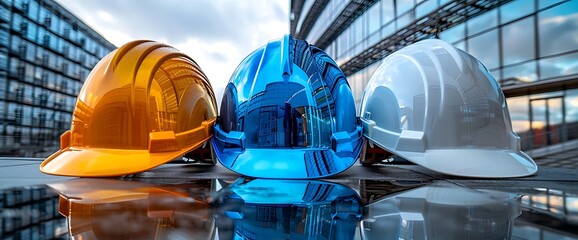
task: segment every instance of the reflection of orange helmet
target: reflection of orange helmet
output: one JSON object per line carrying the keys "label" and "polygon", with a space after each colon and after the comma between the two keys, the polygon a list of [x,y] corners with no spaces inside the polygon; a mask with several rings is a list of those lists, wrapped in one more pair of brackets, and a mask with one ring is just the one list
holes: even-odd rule
{"label": "reflection of orange helmet", "polygon": [[179,157],[194,149],[198,148],[212,136],[212,126],[216,118],[216,102],[211,85],[198,65],[189,57],[170,46],[150,41],[135,41],[126,44],[103,58],[89,74],[79,94],[73,116],[71,130],[62,134],[60,150],[46,159],[40,166],[41,172],[57,175],[93,177],[126,175],[150,169]]}
{"label": "reflection of orange helmet", "polygon": [[[107,179],[80,178],[48,185],[60,193],[58,211],[67,218],[69,232],[71,239],[166,239],[170,238],[193,239],[209,239],[214,233],[214,224],[208,203],[202,200],[210,193],[211,185],[211,180],[195,183],[191,186],[183,185],[164,185]],[[191,194],[187,191],[187,187],[194,187],[196,192],[203,190],[206,194]]]}

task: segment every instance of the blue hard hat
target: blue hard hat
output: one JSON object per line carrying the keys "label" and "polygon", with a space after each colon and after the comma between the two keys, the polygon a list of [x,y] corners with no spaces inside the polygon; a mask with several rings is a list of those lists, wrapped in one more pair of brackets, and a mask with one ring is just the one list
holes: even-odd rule
{"label": "blue hard hat", "polygon": [[229,169],[247,176],[265,178],[285,178],[300,179],[324,177],[340,173],[355,163],[362,147],[362,129],[356,117],[353,95],[344,75],[337,65],[326,53],[302,40],[297,40],[286,34],[283,39],[274,40],[250,54],[241,62],[233,74],[224,92],[220,110],[220,115],[215,126],[215,134],[212,142],[216,156],[220,163]]}

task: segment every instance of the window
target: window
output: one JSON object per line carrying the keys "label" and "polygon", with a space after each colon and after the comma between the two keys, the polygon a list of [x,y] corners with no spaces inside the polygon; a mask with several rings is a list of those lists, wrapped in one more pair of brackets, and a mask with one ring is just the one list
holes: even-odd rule
{"label": "window", "polygon": [[497,26],[497,9],[494,9],[482,15],[472,19],[467,22],[468,32],[470,36],[474,34],[479,33],[486,30],[491,28]]}
{"label": "window", "polygon": [[8,46],[9,42],[9,35],[7,31],[0,31],[0,45],[4,46]]}
{"label": "window", "polygon": [[521,137],[522,141],[522,149],[526,149],[529,147],[524,147],[525,143],[529,137],[530,124],[529,117],[529,105],[528,100],[529,102],[528,96],[522,96],[520,97],[506,98],[507,102],[508,108],[510,114],[512,125],[513,130]]}
{"label": "window", "polygon": [[500,13],[501,23],[506,23],[531,13],[534,11],[534,1],[532,0],[516,0],[511,2],[500,7]]}
{"label": "window", "polygon": [[37,25],[32,22],[28,23],[28,29],[25,37],[29,40],[32,41],[36,41],[37,37]]}
{"label": "window", "polygon": [[64,38],[70,38],[70,30],[69,28],[65,28],[63,32],[63,34]]}
{"label": "window", "polygon": [[397,9],[397,16],[403,15],[406,12],[414,7],[414,0],[397,0],[396,11]]}
{"label": "window", "polygon": [[377,3],[368,10],[368,30],[369,34],[371,34],[378,30],[380,30],[379,29],[381,25],[380,6],[381,8],[380,3]]}
{"label": "window", "polygon": [[48,47],[50,43],[50,36],[49,34],[45,34],[44,36],[43,34],[43,40],[42,44],[46,47]]}
{"label": "window", "polygon": [[552,78],[555,77],[569,75],[578,74],[578,64],[576,60],[578,57],[578,53],[572,53],[574,54],[569,54],[557,57],[541,59],[539,63],[541,78],[542,79]]}
{"label": "window", "polygon": [[460,24],[444,31],[440,32],[440,39],[452,43],[460,40],[464,38],[465,34],[465,24]]}
{"label": "window", "polygon": [[564,0],[538,0],[538,6],[541,10],[542,9],[557,3],[562,1]]}
{"label": "window", "polygon": [[414,15],[413,12],[408,12],[402,16],[398,17],[397,21],[397,25],[398,29],[407,27],[414,19]]}
{"label": "window", "polygon": [[578,89],[575,89],[566,91],[566,95],[564,100],[565,102],[565,111],[566,111],[565,115],[566,131],[568,140],[574,139],[578,139]]}
{"label": "window", "polygon": [[578,9],[578,1],[570,1],[539,13],[538,15],[539,27],[539,38],[540,47],[539,45],[540,56],[546,56],[578,49],[578,22],[578,18],[576,14],[576,9]]}
{"label": "window", "polygon": [[502,35],[503,65],[507,65],[535,58],[534,17],[529,17],[505,26],[502,29]]}
{"label": "window", "polygon": [[433,11],[438,7],[437,2],[437,0],[422,0],[422,1],[416,8],[416,14],[417,18],[419,18],[428,14]]}
{"label": "window", "polygon": [[19,51],[18,51],[21,58],[24,58],[26,55],[27,50],[27,46],[24,42],[19,44]]}
{"label": "window", "polygon": [[28,23],[26,22],[21,22],[20,25],[20,34],[25,35],[27,34],[28,27]]}
{"label": "window", "polygon": [[382,13],[382,24],[384,24],[384,25],[391,21],[394,17],[394,7],[393,0],[383,0],[381,1]]}
{"label": "window", "polygon": [[18,78],[23,79],[25,78],[26,69],[26,65],[24,63],[20,63],[17,68],[17,74]]}
{"label": "window", "polygon": [[381,35],[382,37],[386,37],[389,36],[395,32],[396,28],[395,29],[396,22],[392,21],[394,22],[390,22],[381,29]]}
{"label": "window", "polygon": [[44,66],[48,66],[49,62],[49,57],[48,53],[43,53],[42,56],[42,65]]}
{"label": "window", "polygon": [[536,71],[536,67],[537,65],[535,61],[530,62],[519,65],[508,67],[503,69],[503,79],[499,82],[503,85],[509,85],[536,81],[538,79]]}
{"label": "window", "polygon": [[45,16],[43,24],[46,28],[50,28],[52,21],[52,17],[50,15],[46,15],[48,16]]}
{"label": "window", "polygon": [[28,17],[35,21],[39,20],[37,18],[38,13],[40,8],[37,2],[38,1],[29,1],[28,4]]}
{"label": "window", "polygon": [[468,52],[482,62],[488,69],[492,69],[500,66],[499,62],[498,51],[498,35],[496,29],[473,38],[469,39],[468,44]]}

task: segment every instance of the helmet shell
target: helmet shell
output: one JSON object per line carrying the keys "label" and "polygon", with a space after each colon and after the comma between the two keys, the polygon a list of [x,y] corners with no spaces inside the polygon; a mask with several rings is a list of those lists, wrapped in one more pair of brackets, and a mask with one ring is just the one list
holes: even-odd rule
{"label": "helmet shell", "polygon": [[282,39],[272,41],[247,56],[239,65],[233,74],[223,96],[219,119],[216,125],[216,136],[213,142],[216,155],[221,164],[234,171],[248,176],[266,178],[314,178],[332,175],[344,171],[356,161],[362,145],[361,130],[355,115],[354,99],[344,74],[330,57],[319,49],[301,40],[296,40],[288,35]]}
{"label": "helmet shell", "polygon": [[151,41],[142,40],[128,43],[104,57],[94,68],[85,81],[79,94],[73,114],[71,129],[61,135],[61,149],[46,159],[40,166],[41,172],[57,175],[91,177],[119,176],[144,171],[179,157],[208,141],[212,135],[212,126],[216,118],[216,100],[211,86],[207,78],[198,65],[190,57],[167,45]]}
{"label": "helmet shell", "polygon": [[534,161],[520,150],[520,139],[512,130],[511,122],[504,95],[496,81],[482,64],[472,56],[440,40],[429,39],[419,42],[404,48],[388,56],[372,76],[365,89],[362,100],[360,116],[364,125],[364,135],[370,141],[390,152],[422,166],[446,174],[474,177],[515,177],[531,175],[538,170]]}

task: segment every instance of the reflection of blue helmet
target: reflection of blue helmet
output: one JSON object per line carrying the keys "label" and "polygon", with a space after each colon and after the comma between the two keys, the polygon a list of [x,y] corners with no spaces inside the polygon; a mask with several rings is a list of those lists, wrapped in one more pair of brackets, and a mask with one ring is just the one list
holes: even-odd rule
{"label": "reflection of blue helmet", "polygon": [[220,239],[354,239],[358,223],[362,216],[362,203],[357,193],[351,188],[335,183],[311,180],[287,180],[258,179],[245,183],[231,186],[224,190],[227,194],[216,200],[217,204],[215,219]]}
{"label": "reflection of blue helmet", "polygon": [[359,155],[362,143],[361,138],[361,127],[356,121],[354,99],[344,74],[330,57],[321,50],[301,40],[296,40],[287,34],[282,40],[272,41],[252,53],[242,61],[233,74],[223,96],[220,112],[220,119],[216,122],[213,144],[217,158],[224,166],[243,175],[266,178],[318,178],[340,173],[352,165]]}

